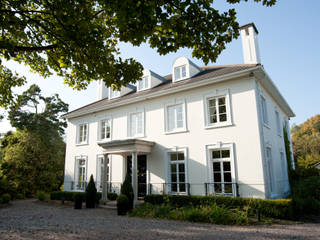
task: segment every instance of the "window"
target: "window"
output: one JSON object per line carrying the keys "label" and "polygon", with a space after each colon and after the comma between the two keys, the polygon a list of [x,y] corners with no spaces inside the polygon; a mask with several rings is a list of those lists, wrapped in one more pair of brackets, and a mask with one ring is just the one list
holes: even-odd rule
{"label": "window", "polygon": [[130,116],[130,136],[132,137],[136,137],[140,136],[140,137],[144,135],[144,125],[143,116],[144,116],[143,112],[139,112],[137,113],[131,113]]}
{"label": "window", "polygon": [[185,116],[185,108],[183,103],[179,104],[171,105],[167,106],[166,132],[186,131]]}
{"label": "window", "polygon": [[107,166],[106,179],[104,179],[108,182],[110,182],[110,163],[109,158],[105,158],[103,155],[99,155],[97,161],[97,173],[96,177],[97,181],[98,191],[102,191],[103,184],[104,178],[103,180],[104,168],[104,161],[107,161]]}
{"label": "window", "polygon": [[214,93],[204,96],[204,101],[205,123],[205,127],[208,128],[223,126],[227,126],[232,124],[231,116],[230,103],[230,99],[229,90],[216,90]]}
{"label": "window", "polygon": [[230,149],[216,149],[211,151],[212,177],[213,175],[213,193],[216,194],[221,195],[219,194],[226,195],[233,195],[233,184],[232,179],[231,162],[231,158]]}
{"label": "window", "polygon": [[106,140],[110,140],[111,138],[111,119],[105,119],[100,121],[100,133],[99,140],[101,141]]}
{"label": "window", "polygon": [[75,178],[76,190],[85,190],[86,184],[86,169],[87,159],[88,158],[80,156],[82,157],[76,157],[76,167]]}
{"label": "window", "polygon": [[280,159],[282,171],[283,186],[283,190],[284,192],[288,192],[289,191],[288,174],[287,165],[285,155],[283,151],[280,151]]}
{"label": "window", "polygon": [[144,90],[149,88],[149,76],[145,76],[141,78],[143,79],[139,81],[138,80],[137,86],[139,91]]}
{"label": "window", "polygon": [[267,125],[268,125],[268,120],[267,107],[265,98],[262,96],[261,97],[261,107],[262,113],[263,123]]}
{"label": "window", "polygon": [[185,78],[186,78],[186,65],[182,65],[184,66],[175,67],[174,70],[174,75],[175,81]]}
{"label": "window", "polygon": [[274,175],[273,168],[272,157],[271,148],[269,147],[266,148],[267,165],[268,172],[269,184],[270,193],[271,195],[273,194],[275,189],[273,188],[275,187],[274,184]]}
{"label": "window", "polygon": [[80,124],[78,127],[78,139],[77,143],[80,144],[84,144],[88,142],[88,124]]}
{"label": "window", "polygon": [[115,98],[120,96],[120,91],[113,90],[112,88],[108,88],[110,89],[110,95],[109,93],[110,99]]}
{"label": "window", "polygon": [[170,184],[169,188],[170,188],[172,193],[185,193],[186,191],[186,181],[185,160],[185,156],[184,152],[170,152],[169,155],[170,161],[169,165],[170,169]]}
{"label": "window", "polygon": [[281,128],[280,121],[279,112],[277,111],[275,111],[276,121],[277,132],[281,137]]}

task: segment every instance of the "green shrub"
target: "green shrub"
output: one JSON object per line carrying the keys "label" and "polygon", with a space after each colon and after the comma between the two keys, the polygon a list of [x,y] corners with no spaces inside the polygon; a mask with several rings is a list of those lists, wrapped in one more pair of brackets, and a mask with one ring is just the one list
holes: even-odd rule
{"label": "green shrub", "polygon": [[3,204],[4,203],[2,197],[0,195],[0,204]]}
{"label": "green shrub", "polygon": [[43,201],[49,199],[49,195],[43,191],[39,191],[41,190],[37,191],[36,196],[40,201]]}
{"label": "green shrub", "polygon": [[129,210],[133,209],[134,194],[132,185],[131,183],[129,174],[127,172],[125,179],[125,180],[122,185],[121,188],[121,194],[126,195],[129,201]]}
{"label": "green shrub", "polygon": [[17,199],[25,199],[25,195],[21,193],[17,193],[16,196]]}
{"label": "green shrub", "polygon": [[117,209],[118,215],[125,215],[129,209],[129,200],[127,196],[123,194],[120,194],[117,198]]}
{"label": "green shrub", "polygon": [[[83,197],[82,198],[84,202],[86,198],[86,193],[84,192],[75,192],[55,191],[50,193],[50,199],[53,200],[74,201],[74,196],[75,194],[79,194]],[[97,192],[96,195],[96,203],[98,203],[102,196],[103,195],[99,192]]]}
{"label": "green shrub", "polygon": [[3,193],[1,197],[2,199],[2,203],[8,203],[11,199],[11,195],[8,193],[4,193],[4,195]]}
{"label": "green shrub", "polygon": [[74,196],[74,208],[77,209],[82,209],[83,195],[84,194],[79,193],[75,193]]}
{"label": "green shrub", "polygon": [[113,192],[108,192],[107,194],[107,198],[112,201],[116,200],[118,196],[118,194]]}
{"label": "green shrub", "polygon": [[87,187],[86,188],[86,208],[94,208],[96,203],[96,198],[97,190],[95,186],[94,180],[93,179],[93,175],[91,175],[90,178],[90,180]]}
{"label": "green shrub", "polygon": [[233,197],[213,196],[196,196],[174,195],[149,195],[145,197],[145,202],[158,205],[164,203],[166,198],[173,207],[178,208],[190,206],[196,207],[203,206],[210,206],[214,204],[221,207],[232,208],[241,208],[248,207],[248,212],[255,212],[258,208],[262,215],[268,217],[278,218],[285,219],[289,219],[293,218],[293,210],[291,200],[287,199],[268,200],[248,198]]}

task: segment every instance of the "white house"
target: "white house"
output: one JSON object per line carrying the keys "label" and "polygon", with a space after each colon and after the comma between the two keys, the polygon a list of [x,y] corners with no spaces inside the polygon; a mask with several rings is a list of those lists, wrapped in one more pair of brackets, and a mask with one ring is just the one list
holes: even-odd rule
{"label": "white house", "polygon": [[68,113],[64,117],[68,120],[64,186],[65,191],[83,191],[91,174],[94,176],[98,190],[102,191],[105,200],[107,191],[114,191],[118,192],[127,172],[131,175],[135,197],[153,193],[205,195],[224,195],[263,198],[278,198],[286,196],[289,191],[286,157],[283,135],[284,126],[290,135],[288,120],[295,115],[260,63],[257,37],[258,33],[256,26],[252,23],[241,27],[241,35],[243,44],[244,64],[232,65],[199,67],[185,57],[180,57],[173,62],[171,75],[161,76],[149,70],[144,70],[142,79],[135,85],[129,85],[117,91],[107,88],[101,80],[98,85],[97,101]]}

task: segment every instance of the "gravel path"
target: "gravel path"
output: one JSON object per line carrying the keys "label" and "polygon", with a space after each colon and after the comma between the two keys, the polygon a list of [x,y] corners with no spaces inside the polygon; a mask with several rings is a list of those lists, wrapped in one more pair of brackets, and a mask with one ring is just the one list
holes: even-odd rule
{"label": "gravel path", "polygon": [[45,203],[41,203],[36,200],[20,200],[14,202],[9,206],[4,208],[0,208],[0,239],[31,240],[39,239],[44,240],[60,239],[58,240],[81,239],[142,239],[140,240],[150,239],[154,240],[161,239],[217,239],[221,240],[226,239],[240,240],[249,239],[257,239],[261,240],[270,239],[315,239],[320,240],[320,224],[275,225],[273,226],[225,226],[206,224],[199,224],[184,222],[161,220],[121,217],[117,216],[115,210],[99,209],[90,209],[74,210],[71,206],[55,205]]}

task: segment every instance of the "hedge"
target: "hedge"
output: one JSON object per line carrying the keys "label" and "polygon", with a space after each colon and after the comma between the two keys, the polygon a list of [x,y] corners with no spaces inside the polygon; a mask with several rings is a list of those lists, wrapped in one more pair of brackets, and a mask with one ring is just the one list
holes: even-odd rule
{"label": "hedge", "polygon": [[[55,200],[74,201],[74,197],[76,194],[80,194],[82,196],[82,200],[85,201],[86,199],[86,193],[84,192],[72,192],[60,191],[50,192],[50,198],[51,200]],[[102,196],[103,195],[99,192],[97,192],[96,197],[96,202],[98,203]]]}
{"label": "hedge", "polygon": [[284,219],[290,219],[294,218],[292,201],[289,199],[265,200],[261,199],[246,198],[234,197],[212,196],[196,196],[174,195],[148,195],[144,197],[144,201],[150,203],[154,205],[159,205],[165,203],[166,200],[173,206],[178,208],[188,206],[193,207],[206,206],[214,204],[228,208],[242,208],[248,206],[250,210],[254,211],[259,209],[261,214],[264,216],[269,217]]}

